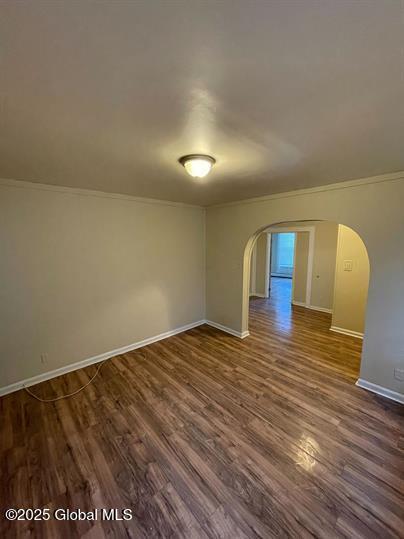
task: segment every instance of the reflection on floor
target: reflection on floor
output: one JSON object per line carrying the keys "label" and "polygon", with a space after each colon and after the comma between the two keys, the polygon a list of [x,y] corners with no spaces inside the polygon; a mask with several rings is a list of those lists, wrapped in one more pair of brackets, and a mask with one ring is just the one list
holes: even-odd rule
{"label": "reflection on floor", "polygon": [[273,307],[278,329],[283,330],[291,330],[292,298],[292,279],[272,277],[270,283],[271,283],[270,290],[270,305]]}
{"label": "reflection on floor", "polygon": [[250,301],[250,334],[255,328],[255,322],[268,333],[265,338],[277,341],[279,336],[290,337],[287,346],[299,346],[304,347],[309,339],[311,346],[317,346],[316,354],[320,354],[322,349],[326,352],[322,355],[325,361],[334,363],[344,368],[354,382],[358,378],[359,372],[362,341],[352,337],[340,336],[330,331],[331,323],[331,314],[323,313],[292,305],[292,279],[273,277],[271,280],[270,299],[252,297]]}
{"label": "reflection on floor", "polygon": [[278,307],[284,304],[290,306],[292,298],[292,279],[287,278],[271,277],[270,284],[270,297],[273,303]]}

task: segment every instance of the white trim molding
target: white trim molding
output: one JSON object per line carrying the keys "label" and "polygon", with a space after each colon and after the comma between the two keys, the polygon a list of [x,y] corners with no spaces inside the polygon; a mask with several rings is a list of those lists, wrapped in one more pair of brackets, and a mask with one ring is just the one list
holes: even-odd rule
{"label": "white trim molding", "polygon": [[154,199],[139,197],[117,193],[112,193],[81,188],[75,188],[37,182],[33,182],[6,178],[0,178],[0,185],[4,186],[46,190],[50,191],[70,193],[87,196],[93,196],[119,199],[154,204],[160,204],[176,206],[184,206],[202,208],[217,208],[221,207],[260,203],[267,200],[273,200],[292,197],[304,196],[313,193],[351,188],[363,185],[400,180],[404,179],[404,171],[400,171],[369,177],[361,178],[345,181],[335,182],[330,184],[309,188],[305,188],[268,195],[234,201],[202,206],[179,202],[158,199]]}
{"label": "white trim molding", "polygon": [[272,235],[269,231],[266,235],[266,249],[265,266],[265,270],[264,289],[266,296],[264,297],[269,298],[270,296],[270,290],[271,268],[271,261],[272,251],[271,253],[272,245]]}
{"label": "white trim molding", "polygon": [[293,300],[291,301],[292,305],[300,307],[307,308],[307,306],[305,302],[301,302]]}
{"label": "white trim molding", "polygon": [[40,374],[24,380],[11,384],[0,389],[0,397],[19,390],[48,380],[68,373],[111,358],[134,350],[148,345],[205,324],[206,320],[201,320],[163,333],[126,346],[91,357],[45,373]]}
{"label": "white trim molding", "polygon": [[205,323],[210,326],[230,334],[236,337],[243,339],[249,336],[249,331],[241,332],[238,331],[223,325],[210,320],[205,320]]}
{"label": "white trim molding", "polygon": [[291,301],[292,305],[293,305],[306,308],[311,310],[328,313],[328,314],[332,314],[333,310],[328,308],[320,307],[321,306],[308,305],[304,302],[300,302],[293,300]]}
{"label": "white trim molding", "polygon": [[264,201],[280,199],[284,198],[304,196],[309,194],[321,192],[354,188],[358,186],[391,181],[395,181],[404,179],[404,171],[397,171],[399,172],[388,173],[375,176],[342,181],[310,188],[305,188],[282,192],[277,194],[267,195],[234,201],[215,204],[208,206],[208,208],[217,208],[221,207],[243,205],[247,204],[260,203]]}
{"label": "white trim molding", "polygon": [[307,308],[317,311],[326,313],[331,314],[333,313],[333,310],[329,308],[319,307],[321,306],[308,305]]}
{"label": "white trim molding", "polygon": [[338,333],[343,334],[361,339],[363,339],[364,335],[363,333],[358,332],[351,330],[335,326],[331,326],[329,330]]}
{"label": "white trim molding", "polygon": [[356,385],[361,388],[369,391],[399,403],[404,404],[404,394],[396,392],[360,378],[356,381]]}
{"label": "white trim molding", "polygon": [[5,187],[19,188],[35,190],[50,191],[58,193],[71,194],[82,196],[88,196],[102,198],[109,198],[145,204],[155,204],[180,207],[191,207],[206,210],[204,206],[180,202],[159,199],[140,197],[118,193],[70,187],[44,183],[10,179],[4,178],[0,178],[0,186]]}
{"label": "white trim molding", "polygon": [[262,293],[259,293],[254,291],[250,293],[250,297],[255,297],[253,296],[260,298],[268,299],[268,296]]}

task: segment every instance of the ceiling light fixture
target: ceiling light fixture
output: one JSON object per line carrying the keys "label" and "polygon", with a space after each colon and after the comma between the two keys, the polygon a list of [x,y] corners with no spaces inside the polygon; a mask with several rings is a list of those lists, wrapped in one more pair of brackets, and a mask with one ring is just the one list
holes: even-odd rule
{"label": "ceiling light fixture", "polygon": [[190,154],[192,155],[187,155],[180,158],[179,161],[184,167],[190,176],[198,178],[202,178],[206,176],[210,171],[216,160],[212,157],[208,155],[194,154]]}

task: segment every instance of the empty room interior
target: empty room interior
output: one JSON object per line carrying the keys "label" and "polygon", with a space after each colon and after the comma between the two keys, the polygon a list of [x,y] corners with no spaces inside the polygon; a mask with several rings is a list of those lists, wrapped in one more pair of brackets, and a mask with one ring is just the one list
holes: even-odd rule
{"label": "empty room interior", "polygon": [[6,538],[182,538],[203,539],[332,538],[381,539],[404,537],[404,0],[56,0],[0,0],[0,536]]}

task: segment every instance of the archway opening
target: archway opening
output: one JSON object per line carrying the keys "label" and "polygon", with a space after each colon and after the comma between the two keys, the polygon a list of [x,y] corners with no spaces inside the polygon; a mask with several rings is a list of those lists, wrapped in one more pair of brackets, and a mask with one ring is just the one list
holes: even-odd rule
{"label": "archway opening", "polygon": [[366,320],[366,310],[370,271],[369,257],[364,242],[356,232],[345,225],[327,221],[288,221],[263,227],[250,237],[245,248],[243,284],[243,331],[257,335],[277,335],[279,339],[278,345],[287,342],[292,346],[301,346],[308,354],[311,346],[323,349],[324,355],[336,362],[345,363],[346,370],[354,377],[358,377]]}

